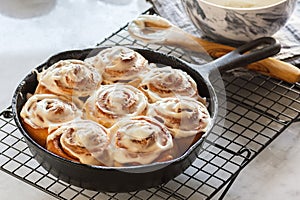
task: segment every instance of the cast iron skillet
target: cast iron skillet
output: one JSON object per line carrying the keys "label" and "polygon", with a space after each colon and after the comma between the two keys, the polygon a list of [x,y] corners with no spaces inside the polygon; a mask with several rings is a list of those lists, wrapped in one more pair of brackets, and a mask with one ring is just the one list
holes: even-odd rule
{"label": "cast iron skillet", "polygon": [[[167,182],[181,173],[193,162],[201,149],[202,144],[205,138],[203,137],[190,147],[182,156],[170,161],[139,166],[123,167],[113,167],[93,166],[76,163],[60,157],[48,151],[36,143],[28,134],[24,128],[20,116],[20,112],[25,102],[28,93],[34,93],[37,84],[36,73],[32,72],[23,79],[15,91],[12,101],[12,108],[16,124],[20,131],[23,135],[27,144],[35,159],[48,171],[53,175],[66,182],[83,188],[100,191],[113,192],[126,192],[140,190],[160,185]],[[214,90],[210,82],[209,77],[215,70],[226,70],[245,65],[268,57],[274,55],[280,51],[280,46],[275,39],[268,37],[264,37],[253,41],[240,47],[219,59],[201,66],[187,63],[179,59],[154,51],[143,49],[134,49],[151,62],[158,63],[180,69],[185,71],[197,82],[198,88],[202,97],[206,97],[208,102],[208,108],[212,118],[212,124],[215,122],[218,110],[218,101]],[[47,61],[36,68],[39,71],[52,65],[60,60],[69,59],[78,59],[83,60],[88,56],[92,56],[107,47],[100,47],[91,49],[66,51],[50,57]],[[212,125],[206,132],[205,136],[212,130]]]}

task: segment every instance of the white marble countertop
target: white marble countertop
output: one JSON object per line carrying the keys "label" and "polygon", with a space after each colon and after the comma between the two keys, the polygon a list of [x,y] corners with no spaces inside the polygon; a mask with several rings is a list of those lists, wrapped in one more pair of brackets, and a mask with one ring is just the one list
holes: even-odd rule
{"label": "white marble countertop", "polygon": [[[0,110],[5,109],[10,103],[12,95],[19,81],[34,67],[54,53],[68,49],[73,49],[91,47],[105,38],[136,17],[142,12],[151,6],[142,0],[65,0],[61,1],[55,0],[0,0],[0,58],[1,62],[0,69],[0,78],[1,82],[0,87],[1,96],[0,101]],[[261,200],[269,200],[283,199],[296,200],[300,199],[300,189],[298,183],[300,179],[300,173],[299,169],[300,161],[300,134],[299,123],[295,123],[277,139],[243,170],[225,198],[227,200]],[[0,189],[1,199],[5,199],[16,200],[20,199],[29,200],[55,199],[55,198],[15,178],[0,171]]]}

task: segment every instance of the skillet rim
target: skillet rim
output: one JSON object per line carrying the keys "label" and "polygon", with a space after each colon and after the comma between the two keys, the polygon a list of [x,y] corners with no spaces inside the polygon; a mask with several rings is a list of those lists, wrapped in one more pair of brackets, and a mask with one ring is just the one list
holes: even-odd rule
{"label": "skillet rim", "polygon": [[[161,56],[166,57],[174,62],[179,63],[186,68],[201,77],[201,81],[206,85],[210,96],[209,98],[209,102],[212,106],[210,111],[210,123],[209,127],[205,133],[192,145],[182,154],[178,157],[171,160],[160,162],[155,162],[148,164],[120,167],[114,167],[91,165],[75,162],[59,156],[48,150],[37,143],[29,134],[24,127],[20,115],[20,110],[18,113],[18,97],[26,98],[22,92],[23,86],[29,83],[25,82],[32,77],[36,76],[36,71],[40,72],[42,70],[46,67],[47,68],[54,64],[53,59],[54,61],[58,57],[67,55],[69,57],[74,54],[81,54],[80,58],[64,58],[67,59],[81,59],[90,57],[107,48],[114,47],[112,46],[99,46],[101,47],[68,50],[59,52],[50,56],[43,62],[36,67],[31,70],[20,82],[15,90],[14,94],[12,98],[12,111],[14,120],[17,126],[21,133],[26,139],[26,143],[29,142],[37,148],[45,153],[50,154],[54,159],[58,160],[74,165],[81,167],[87,167],[93,169],[104,170],[109,171],[114,170],[121,171],[130,172],[137,169],[141,170],[154,168],[162,166],[163,167],[175,163],[179,163],[196,151],[198,147],[202,145],[213,128],[217,117],[218,111],[218,104],[217,97],[213,88],[211,85],[210,81],[206,80],[197,69],[194,68],[193,65],[177,57],[161,52],[149,49],[133,47],[129,46],[125,46],[140,53],[143,57],[144,56],[141,51]],[[187,69],[178,68],[181,69],[190,75],[191,74],[185,70]],[[86,54],[87,52],[87,56],[82,56],[82,54]],[[197,155],[204,150],[200,150]],[[170,66],[174,69],[176,67]],[[62,58],[57,60],[63,60]]]}

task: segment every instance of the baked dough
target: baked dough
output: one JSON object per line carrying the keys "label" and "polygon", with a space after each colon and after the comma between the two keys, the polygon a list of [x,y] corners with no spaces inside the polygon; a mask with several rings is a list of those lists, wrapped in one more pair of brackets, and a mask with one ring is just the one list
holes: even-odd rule
{"label": "baked dough", "polygon": [[102,75],[104,84],[123,83],[127,83],[136,86],[141,80],[141,75],[148,72],[150,67],[154,67],[154,64],[149,64],[148,61],[142,55],[135,51],[126,47],[119,46],[115,46],[101,51],[95,56],[85,59],[85,62],[89,63],[95,66],[95,67]]}
{"label": "baked dough", "polygon": [[[134,165],[147,164],[151,163],[157,159],[163,159],[159,156],[164,152],[168,150],[172,149],[173,145],[172,137],[168,129],[162,124],[153,118],[148,117],[144,116],[137,116],[139,117],[126,118],[114,124],[109,131],[109,137],[111,141],[112,148],[111,149],[113,158],[115,162],[115,165],[119,166]],[[162,160],[173,159],[172,155],[163,155],[167,157]]]}
{"label": "baked dough", "polygon": [[59,125],[77,118],[81,118],[82,112],[74,103],[65,97],[52,94],[35,94],[28,99],[24,105],[20,113],[25,128],[36,142],[43,146],[45,146],[47,135],[48,137],[48,130],[49,126],[55,125]]}
{"label": "baked dough", "polygon": [[197,86],[194,80],[185,72],[181,70],[172,68],[169,66],[165,67],[159,68],[154,68],[149,71],[143,78],[142,82],[138,86],[140,90],[142,90],[149,99],[149,102],[155,102],[163,98],[172,97],[184,96],[196,98],[200,98],[197,90]]}
{"label": "baked dough", "polygon": [[69,59],[71,60],[62,60],[54,64],[47,69],[38,74],[37,78],[39,83],[36,90],[36,93],[50,93],[67,96],[71,98],[74,97],[85,97],[89,95],[95,91],[98,88],[102,82],[102,77],[95,68],[91,65],[80,60]]}
{"label": "baked dough", "polygon": [[130,85],[122,84],[113,84],[111,85],[103,85],[91,96],[87,100],[83,107],[85,118],[95,121],[107,127],[111,127],[116,121],[121,119],[125,117],[131,117],[145,114],[148,107],[148,102],[147,98],[141,91],[134,87]]}
{"label": "baked dough", "polygon": [[88,120],[75,120],[56,127],[57,126],[50,127],[46,145],[47,149],[52,152],[64,158],[75,161],[85,164],[96,165],[111,165],[109,160],[107,159],[111,157],[107,155],[108,153],[109,140],[107,134],[107,130],[102,126],[92,121]]}

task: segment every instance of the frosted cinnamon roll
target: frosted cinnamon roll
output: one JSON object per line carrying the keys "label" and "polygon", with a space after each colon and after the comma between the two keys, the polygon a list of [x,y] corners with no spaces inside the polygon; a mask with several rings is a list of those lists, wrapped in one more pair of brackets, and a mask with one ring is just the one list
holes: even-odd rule
{"label": "frosted cinnamon roll", "polygon": [[162,98],[180,96],[186,96],[196,98],[200,98],[197,91],[197,86],[195,82],[187,73],[183,71],[178,69],[174,69],[168,66],[168,67],[157,68],[153,68],[143,79],[139,86],[139,87],[146,95],[149,99],[150,102],[154,102]]}
{"label": "frosted cinnamon roll", "polygon": [[181,97],[179,98],[166,98],[156,102],[152,104],[149,108],[147,115],[153,117],[167,126],[174,138],[181,138],[185,137],[194,136],[197,134],[206,132],[207,129],[210,123],[210,115],[205,105],[198,101],[192,98],[186,97]]}
{"label": "frosted cinnamon roll", "polygon": [[[110,128],[109,136],[111,141],[111,146],[112,156],[115,162],[115,166],[123,166],[144,164],[148,164],[157,161],[164,161],[169,160],[173,158],[171,154],[163,153],[173,148],[173,144],[172,137],[170,133],[166,127],[162,124],[153,118],[148,117],[144,116],[138,116],[140,117],[126,118],[118,122]],[[162,158],[161,156],[165,156]]]}
{"label": "frosted cinnamon roll", "polygon": [[49,127],[49,135],[47,138],[46,149],[64,158],[75,161],[85,164],[94,165],[110,165],[110,159],[108,149],[109,143],[109,139],[107,135],[107,130],[102,126],[92,121],[88,120],[75,120],[56,127]]}
{"label": "frosted cinnamon roll", "polygon": [[80,111],[75,104],[68,99],[64,97],[51,94],[36,94],[31,96],[24,105],[20,113],[22,119],[25,127],[34,140],[36,140],[40,145],[44,146],[48,135],[48,127],[52,125],[58,125],[72,120],[76,118],[80,118],[82,115],[81,109]]}
{"label": "frosted cinnamon roll", "polygon": [[102,85],[93,95],[89,97],[85,103],[83,108],[85,117],[88,119],[95,121],[107,127],[112,126],[115,121],[125,117],[129,117],[141,115],[145,114],[146,110],[148,106],[148,102],[147,98],[141,91],[134,87],[130,85],[122,84],[114,84],[110,85]]}
{"label": "frosted cinnamon roll", "polygon": [[192,98],[186,97],[182,97],[180,98],[166,98],[156,102],[150,106],[147,115],[152,117],[156,119],[165,125],[170,131],[173,136],[174,140],[174,147],[178,150],[178,155],[182,155],[186,150],[203,136],[204,132],[206,132],[208,127],[210,123],[210,116],[208,111],[206,107],[200,102]]}
{"label": "frosted cinnamon roll", "polygon": [[126,47],[117,46],[115,47],[107,48],[98,53],[96,56],[85,59],[85,63],[86,62],[90,63],[95,66],[103,77],[104,84],[110,84],[118,82],[125,83],[129,83],[135,85],[140,81],[140,75],[148,71],[149,69],[149,64],[147,60],[141,55],[137,52]]}
{"label": "frosted cinnamon roll", "polygon": [[63,60],[56,63],[51,66],[47,69],[38,74],[37,78],[39,83],[35,93],[52,93],[56,94],[69,96],[84,97],[90,95],[93,91],[99,87],[102,81],[102,77],[95,68],[91,65],[80,60],[71,59],[69,60]]}

